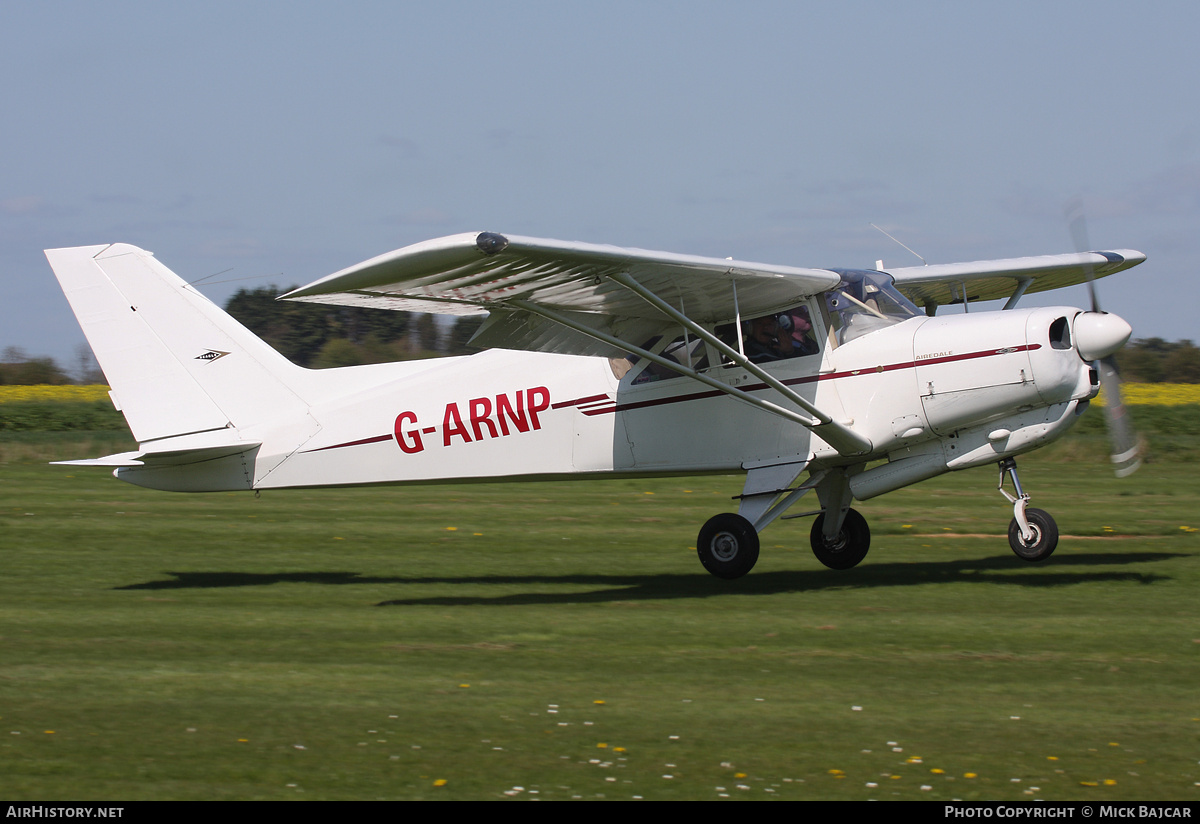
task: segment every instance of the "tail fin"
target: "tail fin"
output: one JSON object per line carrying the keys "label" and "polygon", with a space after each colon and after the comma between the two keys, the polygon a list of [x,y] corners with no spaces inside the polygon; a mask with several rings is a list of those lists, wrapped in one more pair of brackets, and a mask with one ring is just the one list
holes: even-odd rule
{"label": "tail fin", "polygon": [[139,442],[199,432],[243,427],[306,409],[307,403],[295,391],[303,372],[155,259],[152,253],[127,244],[46,250],[46,255],[111,387],[113,399]]}

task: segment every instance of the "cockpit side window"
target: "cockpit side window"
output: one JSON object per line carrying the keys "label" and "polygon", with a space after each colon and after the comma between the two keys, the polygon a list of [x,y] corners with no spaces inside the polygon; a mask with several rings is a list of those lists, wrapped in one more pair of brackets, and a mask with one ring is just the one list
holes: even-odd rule
{"label": "cockpit side window", "polygon": [[[709,364],[707,348],[699,338],[682,332],[674,338],[656,336],[643,343],[642,348],[688,368],[699,371],[707,368]],[[630,385],[639,385],[667,379],[681,377],[680,373],[661,364],[630,354],[627,359],[633,367],[628,371],[632,375]]]}
{"label": "cockpit side window", "polygon": [[[809,304],[803,303],[779,312],[750,319],[742,323],[743,354],[753,363],[768,363],[816,354],[821,351]],[[717,327],[714,331],[719,338],[733,349],[738,349],[737,329],[734,324],[725,324]],[[724,366],[734,365],[729,359],[722,357]]]}
{"label": "cockpit side window", "polygon": [[[736,323],[721,324],[710,330],[714,335],[733,350],[742,352],[749,361],[756,364],[767,364],[820,354],[824,321],[814,319],[816,302],[809,300],[780,311],[742,321],[740,348],[738,330]],[[642,344],[642,349],[699,372],[709,369],[714,364],[725,367],[735,366],[731,360],[696,336],[678,328],[674,336],[654,336]],[[630,367],[619,374],[623,385],[636,386],[681,377],[681,372],[631,353],[624,361]]]}

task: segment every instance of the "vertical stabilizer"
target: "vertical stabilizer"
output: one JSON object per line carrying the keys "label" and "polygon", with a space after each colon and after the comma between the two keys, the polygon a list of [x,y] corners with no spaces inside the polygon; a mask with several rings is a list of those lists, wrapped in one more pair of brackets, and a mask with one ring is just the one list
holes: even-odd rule
{"label": "vertical stabilizer", "polygon": [[46,250],[46,255],[111,387],[114,402],[125,416],[135,438],[141,442],[199,432],[249,426],[301,411],[308,406],[291,387],[302,371],[156,260],[153,254],[127,244]]}

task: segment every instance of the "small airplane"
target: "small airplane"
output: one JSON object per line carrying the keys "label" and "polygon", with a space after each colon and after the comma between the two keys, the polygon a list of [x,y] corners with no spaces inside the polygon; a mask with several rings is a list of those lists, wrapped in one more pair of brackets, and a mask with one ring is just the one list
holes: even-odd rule
{"label": "small airplane", "polygon": [[[1145,254],[1120,250],[872,270],[801,268],[475,231],[434,239],[376,257],[284,294],[283,299],[408,311],[488,315],[471,343],[486,350],[469,356],[314,370],[292,364],[141,248],[120,244],[46,250],[50,262],[140,448],[136,451],[65,464],[110,467],[122,481],[156,489],[189,492],[449,481],[508,481],[746,473],[736,513],[717,514],[700,529],[696,550],[705,569],[728,580],[747,574],[759,556],[759,533],[776,519],[815,516],[809,539],[816,557],[831,569],[851,569],[869,552],[870,528],[852,504],[938,475],[991,463],[1000,466],[999,492],[1013,505],[1008,542],[1028,562],[1051,556],[1059,534],[1051,515],[1029,507],[1013,459],[1065,433],[1105,384],[1118,475],[1135,470],[1141,449],[1124,413],[1112,357],[1132,334],[1124,319],[1100,311],[1092,280],[1139,265]],[[1087,282],[1093,307],[1015,308],[1022,295]],[[1007,297],[1003,311],[969,312],[971,302]],[[783,514],[814,489],[820,506],[804,513]],[[957,304],[969,311],[937,315],[937,307]]]}

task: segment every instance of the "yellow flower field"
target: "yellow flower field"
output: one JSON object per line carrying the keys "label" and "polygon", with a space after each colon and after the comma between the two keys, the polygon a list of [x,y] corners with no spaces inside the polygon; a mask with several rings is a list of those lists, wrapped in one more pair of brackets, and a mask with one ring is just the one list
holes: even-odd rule
{"label": "yellow flower field", "polygon": [[[1151,383],[1124,383],[1122,387],[1122,394],[1126,405],[1140,405],[1173,406],[1192,404],[1200,404],[1200,384]],[[1097,401],[1104,404],[1104,396],[1102,391]]]}
{"label": "yellow flower field", "polygon": [[109,387],[105,385],[0,385],[0,403],[23,401],[48,402],[86,402],[108,400]]}
{"label": "yellow flower field", "polygon": [[[104,385],[77,386],[73,385],[0,385],[0,403],[16,401],[58,401],[73,402],[107,400],[109,388]],[[1127,405],[1148,405],[1171,406],[1191,404],[1200,404],[1200,384],[1185,384],[1163,383],[1154,384],[1126,383],[1122,388]],[[1098,400],[1102,404],[1104,399],[1102,392]]]}

